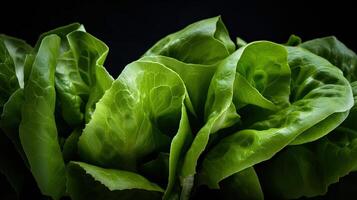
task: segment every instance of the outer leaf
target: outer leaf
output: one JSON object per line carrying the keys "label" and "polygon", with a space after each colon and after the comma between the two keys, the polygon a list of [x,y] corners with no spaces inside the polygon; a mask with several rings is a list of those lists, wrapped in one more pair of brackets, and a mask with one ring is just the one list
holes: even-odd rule
{"label": "outer leaf", "polygon": [[[303,145],[288,147],[274,157],[263,165],[260,175],[263,179],[267,193],[273,196],[283,198],[298,198],[304,196],[310,197],[325,194],[331,184],[338,182],[340,178],[355,170],[357,166],[357,161],[355,158],[357,155],[357,132],[355,120],[357,112],[355,104],[346,120],[340,126],[335,129],[328,135],[314,142]],[[354,97],[356,103],[357,91],[357,82],[352,83]]]}
{"label": "outer leaf", "polygon": [[[329,101],[334,101],[334,104],[324,104],[331,107],[331,106],[336,109],[335,113],[330,115],[315,125],[298,136],[291,144],[301,144],[313,141],[324,136],[342,123],[346,116],[346,112],[353,106],[353,94],[350,85],[341,72],[335,67],[325,60],[299,48],[289,48],[289,63],[293,72],[292,95],[291,97],[292,101],[297,101],[300,99],[309,99],[318,98],[327,103],[327,102],[322,99],[326,99]],[[338,108],[349,108],[344,111],[338,110]],[[319,106],[323,105],[321,102]]]}
{"label": "outer leaf", "polygon": [[294,140],[297,144],[300,143],[314,140],[323,136],[329,132],[331,127],[335,127],[339,125],[341,121],[334,122],[331,126],[325,129],[322,125],[315,131],[309,131],[312,127],[317,126],[327,118],[336,113],[342,113],[347,111],[353,106],[351,89],[349,84],[340,71],[325,60],[306,51],[300,48],[293,47],[289,47],[289,63],[292,69],[293,93],[293,103],[289,106],[272,115],[268,119],[255,123],[250,129],[246,129],[238,132],[225,138],[208,153],[203,162],[201,177],[202,181],[212,187],[217,189],[219,181],[229,176],[262,161],[269,159],[277,152]]}
{"label": "outer leaf", "polygon": [[26,164],[27,160],[20,142],[19,133],[19,127],[21,120],[21,108],[24,100],[23,93],[23,89],[20,88],[14,92],[10,97],[8,101],[5,103],[2,114],[1,113],[0,123],[0,127],[6,134],[15,146],[17,151],[19,152],[23,159]]}
{"label": "outer leaf", "polygon": [[32,53],[32,47],[25,42],[25,41],[12,37],[5,35],[0,35],[0,38],[3,40],[6,47],[13,60],[16,71],[17,78],[20,86],[22,89],[24,86],[24,65],[25,59],[27,55]]}
{"label": "outer leaf", "polygon": [[17,79],[16,74],[14,63],[2,38],[0,36],[0,110],[2,110],[2,107],[14,91],[15,91],[19,88],[19,84]]}
{"label": "outer leaf", "polygon": [[226,57],[234,51],[235,47],[234,43],[231,40],[225,26],[220,17],[215,17],[213,18],[207,19],[194,23],[179,31],[165,37],[158,42],[150,49],[145,54],[145,56],[152,55],[161,55],[177,59],[186,63],[207,64],[212,64],[217,62]]}
{"label": "outer leaf", "polygon": [[341,127],[336,129],[329,135],[308,145],[302,145],[289,147],[275,157],[265,165],[261,174],[265,178],[267,183],[266,186],[269,193],[281,198],[298,198],[304,196],[310,197],[325,194],[330,184],[338,182],[340,177],[342,177],[350,173],[357,164],[355,157],[357,156],[357,132],[353,130]]}
{"label": "outer leaf", "polygon": [[357,81],[357,55],[351,50],[347,47],[334,36],[329,36],[331,37],[326,37],[312,40],[304,42],[300,46],[328,60],[334,65],[338,67],[343,71],[344,75],[348,80],[353,81]]}
{"label": "outer leaf", "polygon": [[51,35],[44,38],[40,46],[36,57],[34,61],[30,76],[24,90],[24,103],[22,107],[22,120],[20,126],[20,139],[30,165],[33,174],[43,195],[48,195],[55,199],[59,199],[63,195],[65,188],[65,168],[59,144],[58,139],[54,115],[55,103],[55,97],[54,78],[56,62],[59,53],[60,43],[60,37]]}
{"label": "outer leaf", "polygon": [[120,170],[106,169],[80,162],[71,162],[68,167],[67,180],[67,186],[70,197],[75,200],[88,199],[104,199],[108,200],[115,199],[160,199],[160,193],[164,191],[158,186],[152,183],[143,177],[135,173]]}

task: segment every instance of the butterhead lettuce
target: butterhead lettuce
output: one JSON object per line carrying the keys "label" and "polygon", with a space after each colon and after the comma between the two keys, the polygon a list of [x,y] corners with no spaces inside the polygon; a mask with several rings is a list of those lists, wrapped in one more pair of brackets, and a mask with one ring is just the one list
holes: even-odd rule
{"label": "butterhead lettuce", "polygon": [[235,45],[220,17],[212,17],[192,24],[159,40],[138,59],[128,64],[117,78],[113,78],[104,67],[109,48],[97,38],[86,32],[83,25],[76,23],[54,29],[41,35],[34,47],[19,39],[0,34],[0,172],[4,175],[19,199],[25,198],[28,190],[39,191],[40,195],[56,200],[67,198],[75,200],[148,199],[202,199],[208,196],[223,199],[293,199],[303,197],[330,196],[331,187],[353,188],[353,183],[343,181],[349,178],[356,181],[354,174],[357,169],[357,128],[356,124],[357,66],[357,55],[335,37],[325,37],[304,42],[294,34],[285,45],[267,41],[246,42],[238,37]]}

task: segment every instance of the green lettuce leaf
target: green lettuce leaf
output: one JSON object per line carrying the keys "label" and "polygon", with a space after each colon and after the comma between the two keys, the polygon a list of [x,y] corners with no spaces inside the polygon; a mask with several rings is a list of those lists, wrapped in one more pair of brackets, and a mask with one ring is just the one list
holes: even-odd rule
{"label": "green lettuce leaf", "polygon": [[160,199],[160,195],[163,191],[163,189],[147,180],[143,177],[135,173],[131,172],[113,169],[106,169],[80,162],[71,162],[68,167],[67,174],[68,177],[67,182],[67,190],[70,196],[73,200],[90,199],[96,200],[97,199],[104,199],[108,200],[115,199]]}
{"label": "green lettuce leaf", "polygon": [[[193,64],[185,63],[169,57],[163,56],[157,55],[159,56],[144,56],[139,60],[146,61],[157,62],[174,71],[177,73],[185,84],[188,94],[190,98],[191,102],[187,102],[188,109],[194,114],[198,117],[202,116],[204,112],[204,106],[210,82],[217,68],[217,65],[211,65]],[[196,82],[196,80],[200,80],[200,82]],[[192,107],[190,106],[192,103]]]}
{"label": "green lettuce leaf", "polygon": [[[102,42],[96,38],[89,34],[81,31],[77,31],[67,35],[68,39],[75,61],[77,68],[68,68],[66,73],[72,75],[71,70],[75,71],[75,76],[66,76],[70,78],[73,78],[72,83],[81,82],[77,84],[73,84],[73,86],[68,93],[75,93],[69,96],[76,96],[71,99],[79,99],[81,93],[87,90],[87,101],[85,105],[85,119],[87,123],[90,119],[92,114],[95,108],[95,105],[98,101],[103,95],[106,90],[112,85],[113,79],[109,74],[104,68],[103,65],[108,52],[108,47]],[[84,83],[83,85],[82,80]]]}
{"label": "green lettuce leaf", "polygon": [[[223,139],[208,153],[203,162],[200,177],[201,181],[213,188],[217,188],[220,181],[231,175],[270,158],[276,153],[290,143],[299,144],[315,140],[324,136],[340,124],[343,120],[332,121],[328,118],[335,115],[344,115],[353,106],[353,101],[351,87],[348,82],[343,76],[342,72],[325,60],[309,52],[298,47],[288,47],[288,59],[292,74],[291,93],[290,97],[291,105],[282,109],[263,120],[255,123],[250,128],[238,132]],[[332,123],[326,127],[325,119]],[[337,117],[340,119],[344,117]]]}
{"label": "green lettuce leaf", "polygon": [[0,109],[2,112],[2,108],[5,103],[12,94],[14,92],[20,87],[19,84],[16,74],[16,72],[15,65],[11,56],[5,44],[4,40],[0,37]]}
{"label": "green lettuce leaf", "polygon": [[159,41],[144,54],[144,56],[155,55],[161,55],[177,59],[185,63],[206,64],[213,64],[228,56],[235,50],[235,46],[230,38],[227,30],[220,17],[215,17],[196,22],[175,33],[168,35]]}
{"label": "green lettuce leaf", "polygon": [[60,55],[57,62],[55,78],[56,92],[59,98],[59,104],[61,108],[62,115],[67,124],[74,126],[78,125],[85,119],[87,123],[95,107],[95,103],[101,98],[105,91],[111,86],[113,79],[106,71],[103,66],[104,61],[108,52],[108,47],[102,42],[88,33],[86,33],[83,26],[77,23],[73,23],[47,32],[41,35],[35,48],[38,49],[38,46],[44,37],[51,34],[55,34],[61,38],[61,42]]}
{"label": "green lettuce leaf", "polygon": [[66,39],[67,35],[72,32],[77,31],[81,31],[85,32],[84,26],[78,23],[73,23],[63,26],[59,27],[41,34],[35,45],[34,49],[37,51],[38,51],[43,39],[47,36],[52,35],[56,35],[61,38],[60,51],[62,53],[68,51],[69,47],[68,41]]}
{"label": "green lettuce leaf", "polygon": [[24,66],[25,60],[27,55],[31,54],[33,52],[33,48],[24,41],[10,36],[4,35],[0,35],[0,37],[3,41],[9,53],[13,60],[19,85],[22,89],[24,86]]}
{"label": "green lettuce leaf", "polygon": [[56,63],[59,54],[60,42],[60,37],[53,35],[45,37],[42,41],[35,59],[26,85],[24,89],[24,102],[22,108],[22,118],[19,129],[20,131],[20,140],[29,162],[31,171],[35,178],[42,193],[46,195],[50,196],[54,199],[58,199],[65,193],[65,167],[58,139],[54,114],[55,104],[55,88],[54,84]]}
{"label": "green lettuce leaf", "polygon": [[[150,154],[161,151],[171,151],[169,162],[170,167],[168,180],[169,184],[166,194],[168,195],[174,184],[176,173],[176,165],[177,165],[185,145],[190,140],[191,134],[184,102],[189,102],[185,86],[179,76],[173,71],[161,64],[155,62],[143,61],[137,61],[128,65],[99,102],[96,107],[91,120],[86,126],[79,140],[78,148],[81,158],[88,163],[93,163],[99,166],[112,167],[134,171],[136,171],[140,163]],[[172,142],[170,147],[171,137]]]}
{"label": "green lettuce leaf", "polygon": [[278,198],[298,198],[304,196],[309,197],[326,194],[328,186],[339,181],[340,178],[350,173],[357,166],[357,162],[355,158],[357,155],[357,131],[346,128],[342,126],[337,128],[331,133],[315,142],[304,145],[291,146],[278,153],[274,158],[265,165],[261,173],[261,177],[267,182],[265,186],[268,193]]}
{"label": "green lettuce leaf", "polygon": [[22,148],[19,136],[19,127],[21,120],[21,108],[24,101],[23,90],[24,89],[20,88],[14,92],[10,97],[3,107],[3,111],[0,117],[0,127],[7,136],[12,142],[15,146],[15,147],[20,154],[23,159],[23,160],[27,165],[27,160]]}
{"label": "green lettuce leaf", "polygon": [[319,38],[304,42],[300,46],[326,59],[334,65],[341,69],[343,71],[344,75],[348,80],[353,81],[357,81],[357,55],[334,36],[328,36],[330,37]]}
{"label": "green lettuce leaf", "polygon": [[[288,94],[283,94],[283,91],[289,91],[289,85],[283,85],[282,91],[272,90],[265,90],[266,86],[273,87],[279,87],[273,78],[275,77],[282,82],[289,83],[289,76],[290,72],[287,65],[286,56],[286,52],[284,48],[278,45],[268,42],[257,42],[243,47],[221,62],[211,82],[205,107],[205,119],[206,123],[197,134],[189,150],[186,155],[181,176],[183,185],[188,184],[193,184],[192,180],[196,170],[197,162],[199,157],[205,149],[208,143],[210,135],[220,130],[231,126],[238,122],[240,118],[236,111],[237,107],[249,104],[254,104],[259,105],[263,108],[269,108],[274,109],[278,108],[278,104],[286,104]],[[255,59],[252,60],[255,56],[261,58],[261,63],[254,68],[247,68],[255,65]],[[262,73],[261,66],[269,66],[272,68],[265,73]],[[243,98],[250,94],[256,94],[256,98],[249,99]],[[242,96],[234,94],[235,91],[242,92]],[[237,86],[238,82],[244,82],[243,86]],[[259,51],[260,49],[269,49],[272,51]],[[281,76],[277,76],[276,71],[281,72]],[[190,191],[183,191],[185,196]],[[238,70],[236,66],[243,66]],[[260,55],[255,55],[258,51]],[[257,90],[254,86],[259,86]],[[273,53],[276,57],[272,57]],[[249,94],[244,94],[245,91]]]}

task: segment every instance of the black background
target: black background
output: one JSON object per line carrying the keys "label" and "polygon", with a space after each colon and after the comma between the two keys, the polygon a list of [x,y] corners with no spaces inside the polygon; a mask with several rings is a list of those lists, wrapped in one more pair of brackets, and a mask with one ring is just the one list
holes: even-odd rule
{"label": "black background", "polygon": [[12,0],[1,4],[0,19],[1,19],[0,32],[24,39],[30,44],[34,44],[40,34],[56,27],[74,22],[79,22],[85,25],[87,31],[102,40],[111,48],[105,66],[115,78],[127,63],[135,60],[157,41],[168,34],[176,31],[198,20],[215,16],[221,15],[233,39],[238,35],[247,41],[262,40],[271,40],[277,42],[285,42],[292,33],[299,35],[304,40],[331,35],[335,35],[348,46],[357,52],[356,10],[351,1],[345,1],[341,0],[332,2],[326,1],[322,2],[298,0],[292,1],[260,1],[256,0],[234,1],[199,1],[195,0],[167,1],[141,1],[126,0],[81,2],[77,0],[71,1],[56,1],[38,2],[30,1],[24,2]]}

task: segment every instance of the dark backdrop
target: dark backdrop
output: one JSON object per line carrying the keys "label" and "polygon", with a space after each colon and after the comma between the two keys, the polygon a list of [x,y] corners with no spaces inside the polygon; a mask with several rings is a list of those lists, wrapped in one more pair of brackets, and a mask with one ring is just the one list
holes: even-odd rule
{"label": "dark backdrop", "polygon": [[356,11],[351,3],[341,0],[331,3],[326,0],[323,4],[315,1],[291,1],[287,0],[283,2],[250,0],[240,1],[199,1],[195,0],[167,1],[143,1],[125,0],[107,1],[103,0],[84,3],[75,0],[71,1],[50,1],[46,3],[29,1],[25,3],[18,1],[11,0],[1,5],[1,19],[0,32],[24,39],[33,45],[39,34],[56,27],[74,22],[79,22],[85,25],[87,31],[102,40],[111,48],[106,63],[107,69],[116,77],[127,63],[135,60],[160,38],[200,19],[221,15],[229,31],[232,38],[239,36],[248,41],[265,39],[280,42],[285,42],[291,33],[299,35],[304,40],[330,35],[335,35],[352,49],[357,50]]}

